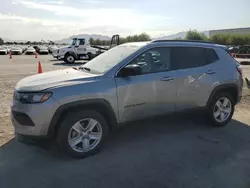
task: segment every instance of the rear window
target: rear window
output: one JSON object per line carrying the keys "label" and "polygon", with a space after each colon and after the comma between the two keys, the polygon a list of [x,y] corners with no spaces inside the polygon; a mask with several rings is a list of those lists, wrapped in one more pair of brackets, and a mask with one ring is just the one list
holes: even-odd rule
{"label": "rear window", "polygon": [[219,59],[217,54],[216,53],[214,49],[206,48],[205,49],[206,63],[208,64],[213,63],[217,61]]}

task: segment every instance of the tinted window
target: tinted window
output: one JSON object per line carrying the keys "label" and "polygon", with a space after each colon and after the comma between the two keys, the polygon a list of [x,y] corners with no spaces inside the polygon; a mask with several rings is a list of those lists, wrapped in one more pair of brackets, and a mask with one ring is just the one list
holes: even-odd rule
{"label": "tinted window", "polygon": [[215,51],[213,50],[215,49],[212,49],[206,48],[205,51],[206,56],[207,64],[213,63],[218,60],[218,57]]}
{"label": "tinted window", "polygon": [[180,69],[184,69],[198,67],[203,66],[207,64],[205,54],[205,50],[204,48],[194,47],[173,47],[171,50],[171,52],[172,68],[174,70]]}
{"label": "tinted window", "polygon": [[144,74],[158,72],[166,71],[171,69],[171,65],[170,63],[171,61],[170,48],[165,48],[161,47],[163,48],[154,48],[147,51],[143,53],[136,58],[128,64],[136,64],[140,66],[142,71],[141,70],[141,74]]}

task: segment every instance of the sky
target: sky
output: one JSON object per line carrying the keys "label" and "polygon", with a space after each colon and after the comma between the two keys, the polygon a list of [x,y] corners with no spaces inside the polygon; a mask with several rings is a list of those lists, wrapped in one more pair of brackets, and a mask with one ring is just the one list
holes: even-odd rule
{"label": "sky", "polygon": [[98,34],[111,36],[116,33],[125,36],[145,32],[149,34],[153,37],[158,37],[173,34],[191,29],[195,29],[202,31],[216,29],[220,29],[244,27],[250,27],[250,0],[238,0],[237,3],[227,0],[1,0],[0,11],[0,37],[15,40],[59,40],[77,34]]}

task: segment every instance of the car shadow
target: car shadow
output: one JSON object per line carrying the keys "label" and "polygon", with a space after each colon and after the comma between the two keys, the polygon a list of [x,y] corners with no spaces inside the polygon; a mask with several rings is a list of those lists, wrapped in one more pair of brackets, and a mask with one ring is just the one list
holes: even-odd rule
{"label": "car shadow", "polygon": [[63,156],[56,146],[54,142],[40,146],[22,144],[13,139],[0,148],[0,177],[1,187],[47,187],[74,187],[83,183],[87,187],[103,187],[103,185],[108,185],[108,187],[213,187],[244,187],[249,183],[250,171],[250,164],[249,166],[250,154],[249,150],[250,144],[250,129],[248,125],[236,120],[232,120],[226,127],[214,128],[204,122],[204,116],[199,113],[182,113],[174,115],[170,115],[163,117],[157,117],[128,124],[114,130],[106,141],[105,145],[101,152],[96,155],[80,160]]}
{"label": "car shadow", "polygon": [[56,61],[63,61],[63,59],[59,60],[60,59],[52,59],[48,60],[53,62]]}
{"label": "car shadow", "polygon": [[62,62],[60,63],[53,63],[53,65],[58,66],[80,66],[85,64],[88,62],[76,62],[72,64],[69,64]]}

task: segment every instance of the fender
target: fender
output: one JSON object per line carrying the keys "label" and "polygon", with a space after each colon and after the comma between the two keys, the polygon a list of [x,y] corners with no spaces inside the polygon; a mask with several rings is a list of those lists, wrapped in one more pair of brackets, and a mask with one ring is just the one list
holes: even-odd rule
{"label": "fender", "polygon": [[70,110],[83,109],[95,109],[104,115],[104,117],[108,118],[108,123],[111,129],[114,125],[118,124],[117,123],[117,119],[116,116],[112,107],[108,101],[104,99],[87,99],[85,100],[77,101],[65,104],[59,107],[56,111],[51,121],[49,126],[48,135],[49,137],[53,137],[59,127],[59,124],[61,120],[65,117],[65,113]]}
{"label": "fender", "polygon": [[77,60],[77,56],[75,52],[69,51],[67,53],[66,51],[65,57],[68,55],[73,55]]}
{"label": "fender", "polygon": [[233,83],[228,83],[230,84],[224,84],[216,86],[213,90],[212,93],[211,93],[206,105],[208,107],[212,101],[212,100],[216,93],[222,90],[231,89],[235,89],[237,93],[236,100],[236,102],[235,100],[236,103],[239,98],[238,87],[237,85]]}

